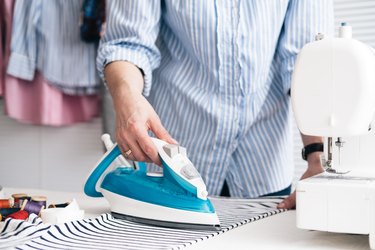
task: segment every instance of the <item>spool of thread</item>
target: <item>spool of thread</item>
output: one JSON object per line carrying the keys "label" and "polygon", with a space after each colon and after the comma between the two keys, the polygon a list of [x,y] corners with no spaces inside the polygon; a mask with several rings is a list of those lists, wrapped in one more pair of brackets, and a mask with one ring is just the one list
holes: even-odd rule
{"label": "spool of thread", "polygon": [[10,218],[15,219],[22,220],[26,220],[28,218],[29,214],[27,211],[23,210],[20,210],[7,216],[6,219]]}
{"label": "spool of thread", "polygon": [[45,209],[47,206],[47,197],[43,196],[32,196],[31,199],[31,201],[33,201],[44,206]]}
{"label": "spool of thread", "polygon": [[12,198],[8,198],[10,199],[0,199],[0,208],[10,208],[14,206],[14,199]]}
{"label": "spool of thread", "polygon": [[24,201],[21,207],[21,210],[25,210],[26,211],[30,214],[33,213],[39,216],[42,209],[44,209],[44,205],[42,205],[36,202],[32,201],[24,200]]}
{"label": "spool of thread", "polygon": [[27,194],[21,193],[17,193],[19,194],[12,194],[12,198],[14,199],[14,207],[19,207],[19,209],[22,205],[24,201],[25,200],[29,200],[30,198]]}
{"label": "spool of thread", "polygon": [[63,208],[67,207],[70,203],[71,202],[64,202],[66,203],[56,204],[51,204],[47,207],[50,208]]}
{"label": "spool of thread", "polygon": [[20,211],[20,208],[3,208],[1,209],[0,210],[0,214],[2,218],[2,220],[6,220],[4,219],[9,215],[18,211]]}

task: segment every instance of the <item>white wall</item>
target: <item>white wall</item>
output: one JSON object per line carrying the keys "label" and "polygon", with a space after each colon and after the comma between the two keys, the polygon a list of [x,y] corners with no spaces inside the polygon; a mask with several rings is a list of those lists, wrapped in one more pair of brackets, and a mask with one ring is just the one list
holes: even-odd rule
{"label": "white wall", "polygon": [[[60,190],[75,191],[82,190],[84,179],[97,161],[101,157],[103,148],[100,140],[101,128],[101,123],[99,118],[96,119],[89,123],[84,123],[61,128],[28,125],[20,123],[7,117],[1,111],[0,116],[0,185],[10,187],[24,187],[43,188],[55,190]],[[0,99],[0,110],[3,110],[3,103]]]}

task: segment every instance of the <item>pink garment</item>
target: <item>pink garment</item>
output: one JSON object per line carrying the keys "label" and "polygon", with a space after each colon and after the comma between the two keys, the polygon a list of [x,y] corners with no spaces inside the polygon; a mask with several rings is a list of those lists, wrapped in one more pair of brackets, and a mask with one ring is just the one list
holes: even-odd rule
{"label": "pink garment", "polygon": [[[10,43],[14,0],[0,0],[0,93],[4,98],[5,114],[21,122],[37,125],[43,125],[60,126],[69,125],[80,122],[88,121],[99,115],[100,107],[100,98],[98,95],[81,96],[72,96],[63,93],[55,87],[49,84],[40,73],[36,72],[35,76],[33,81],[26,81],[5,74],[6,68],[10,53]],[[4,45],[1,41],[5,41]]]}
{"label": "pink garment", "polygon": [[6,85],[4,98],[5,102],[5,111],[7,115],[22,122],[38,125],[48,125],[55,126],[70,125],[78,122],[82,122],[90,120],[99,115],[100,105],[100,98],[98,95],[82,96],[72,96],[64,94],[45,80],[41,74],[37,72],[33,81],[31,82],[23,80],[7,75],[6,78]]}

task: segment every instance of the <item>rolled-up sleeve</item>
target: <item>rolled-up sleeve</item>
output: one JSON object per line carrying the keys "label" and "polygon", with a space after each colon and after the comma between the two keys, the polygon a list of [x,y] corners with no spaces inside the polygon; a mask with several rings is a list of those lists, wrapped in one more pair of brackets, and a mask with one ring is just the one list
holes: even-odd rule
{"label": "rolled-up sleeve", "polygon": [[314,41],[316,33],[322,33],[328,36],[333,35],[334,28],[333,13],[333,4],[331,0],[291,0],[288,6],[287,14],[286,14],[282,31],[279,40],[276,57],[279,63],[281,76],[285,89],[289,89],[291,82],[291,76],[295,65],[295,61],[298,53],[305,44]]}
{"label": "rolled-up sleeve", "polygon": [[152,71],[160,65],[160,53],[155,44],[159,31],[159,24],[161,12],[160,1],[154,0],[131,1],[123,0],[109,0],[107,4],[106,17],[106,30],[99,47],[97,61],[97,66],[100,75],[105,81],[103,72],[106,65],[114,61],[129,61],[135,65],[143,71],[145,84],[144,83],[143,95],[149,95],[152,83]]}
{"label": "rolled-up sleeve", "polygon": [[36,30],[40,16],[41,1],[39,0],[33,1],[17,0],[15,6],[13,21],[13,26],[11,44],[11,51],[7,71],[8,74],[29,81],[33,80],[36,67],[37,44],[36,35]]}

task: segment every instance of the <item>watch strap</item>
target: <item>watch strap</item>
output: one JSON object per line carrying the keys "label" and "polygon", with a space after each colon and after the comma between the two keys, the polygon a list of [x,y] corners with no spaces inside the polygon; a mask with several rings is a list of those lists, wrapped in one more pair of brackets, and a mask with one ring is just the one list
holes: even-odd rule
{"label": "watch strap", "polygon": [[307,160],[309,154],[316,152],[323,152],[324,150],[324,144],[322,143],[313,143],[306,146],[302,149],[302,158],[303,160]]}

